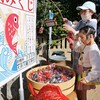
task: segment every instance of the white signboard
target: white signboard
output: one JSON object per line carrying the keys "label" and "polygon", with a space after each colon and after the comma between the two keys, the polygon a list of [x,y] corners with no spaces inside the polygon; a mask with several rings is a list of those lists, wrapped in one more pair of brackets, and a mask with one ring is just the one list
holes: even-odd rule
{"label": "white signboard", "polygon": [[7,83],[9,81],[13,78],[17,76],[18,75],[36,64],[36,1],[34,0],[0,0],[0,87]]}

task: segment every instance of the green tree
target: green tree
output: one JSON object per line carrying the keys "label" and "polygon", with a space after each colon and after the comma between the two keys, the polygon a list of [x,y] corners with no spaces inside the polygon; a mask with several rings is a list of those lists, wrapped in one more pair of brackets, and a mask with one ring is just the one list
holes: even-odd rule
{"label": "green tree", "polygon": [[43,31],[43,35],[46,36],[47,36],[48,32],[48,28],[45,27],[44,21],[49,18],[49,10],[51,10],[54,14],[54,19],[56,19],[57,25],[53,26],[53,32],[52,30],[53,37],[52,35],[54,42],[53,46],[56,42],[55,43],[56,39],[58,43],[58,40],[66,36],[68,32],[66,31],[62,28],[63,22],[62,17],[66,17],[70,20],[74,21],[75,20],[79,20],[80,18],[76,9],[76,6],[80,5],[85,1],[83,0],[38,0],[37,5],[37,35],[39,32],[39,30],[42,25]]}

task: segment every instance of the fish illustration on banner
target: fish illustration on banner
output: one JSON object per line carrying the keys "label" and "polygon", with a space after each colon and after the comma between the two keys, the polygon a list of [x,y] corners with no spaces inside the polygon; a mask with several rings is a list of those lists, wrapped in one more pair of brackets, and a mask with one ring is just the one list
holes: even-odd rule
{"label": "fish illustration on banner", "polygon": [[[7,17],[6,23],[5,23],[5,36],[6,36],[6,40],[7,40],[7,42],[11,50],[15,53],[15,55],[18,55],[18,51],[17,51],[17,44],[18,44],[18,41],[16,41],[14,42],[14,39],[15,39],[17,33],[17,29],[18,29],[19,25],[18,25],[18,15],[14,13],[11,14]],[[13,43],[14,42],[14,43]]]}

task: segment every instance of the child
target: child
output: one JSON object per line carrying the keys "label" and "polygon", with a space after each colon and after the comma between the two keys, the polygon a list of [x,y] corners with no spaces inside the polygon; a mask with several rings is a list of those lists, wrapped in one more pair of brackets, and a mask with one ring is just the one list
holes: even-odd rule
{"label": "child", "polygon": [[[78,86],[78,90],[80,90],[80,92],[81,100],[87,100],[86,95],[87,90],[92,89],[96,88],[95,87],[95,85],[89,85],[90,82],[91,84],[94,80],[94,82],[97,81],[100,83],[100,51],[97,45],[94,40],[95,30],[92,26],[87,25],[87,26],[84,27],[80,29],[78,34],[76,35],[75,44],[78,43],[79,38],[82,43],[78,46],[75,47],[75,51],[78,52],[80,52],[81,59],[79,59],[79,68],[77,68],[81,70],[78,70],[78,73],[81,74],[85,74],[79,81],[77,85]],[[81,94],[82,92],[82,96]]]}

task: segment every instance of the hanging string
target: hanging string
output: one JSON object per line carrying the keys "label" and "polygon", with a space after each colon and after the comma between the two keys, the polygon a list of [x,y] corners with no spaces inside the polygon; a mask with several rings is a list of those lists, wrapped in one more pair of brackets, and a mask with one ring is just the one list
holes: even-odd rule
{"label": "hanging string", "polygon": [[[54,5],[57,9],[59,12],[62,19],[63,19],[63,16],[60,9],[59,8],[53,1],[54,0],[49,0],[53,3],[51,4],[55,4]],[[43,31],[44,19],[41,24],[41,26],[39,30],[39,33],[43,33]],[[45,13],[46,11],[47,3],[44,11]]]}
{"label": "hanging string", "polygon": [[[59,8],[53,1],[54,0],[49,0],[52,2],[59,12],[62,19],[63,19],[63,16],[60,9]],[[41,26],[42,27],[43,27],[44,21],[42,21]],[[46,10],[47,5],[47,3],[44,11],[45,13],[47,9]]]}
{"label": "hanging string", "polygon": [[62,19],[63,19],[63,16],[60,9],[59,8],[53,1],[54,0],[50,0],[54,5],[56,7],[60,14]]}

